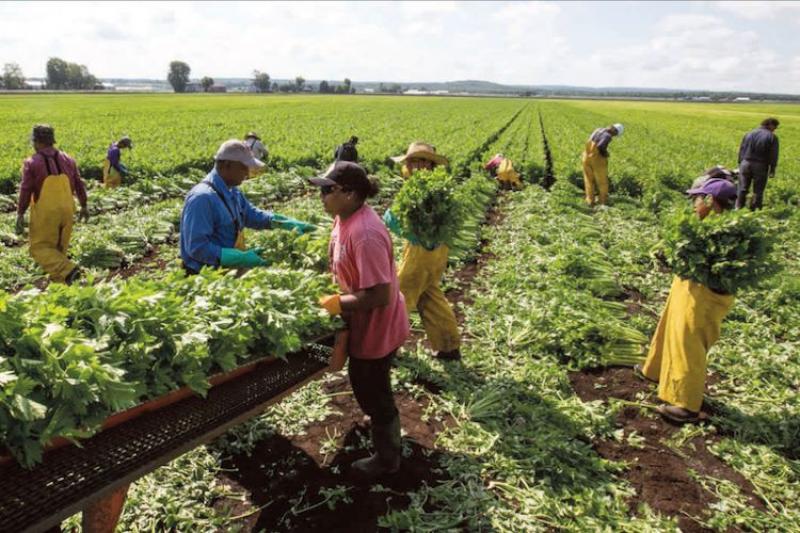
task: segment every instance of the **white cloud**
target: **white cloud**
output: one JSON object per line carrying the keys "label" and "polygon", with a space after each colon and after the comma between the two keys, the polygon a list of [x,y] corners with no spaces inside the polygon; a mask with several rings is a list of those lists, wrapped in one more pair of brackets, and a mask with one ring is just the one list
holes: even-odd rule
{"label": "white cloud", "polygon": [[715,5],[721,10],[735,15],[748,20],[770,20],[787,17],[796,22],[800,22],[800,2],[792,1],[782,1],[778,2],[770,1],[746,1],[724,1],[716,2]]}

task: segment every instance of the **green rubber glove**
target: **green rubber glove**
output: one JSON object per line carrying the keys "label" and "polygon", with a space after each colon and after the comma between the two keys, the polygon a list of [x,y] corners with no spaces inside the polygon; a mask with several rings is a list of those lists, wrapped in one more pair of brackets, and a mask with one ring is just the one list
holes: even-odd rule
{"label": "green rubber glove", "polygon": [[263,251],[261,248],[255,248],[243,251],[233,248],[222,248],[221,252],[220,261],[221,266],[225,267],[244,268],[249,268],[263,266],[269,265],[259,254]]}
{"label": "green rubber glove", "polygon": [[418,239],[412,234],[404,234],[401,227],[399,219],[388,209],[384,212],[383,220],[390,232],[402,238],[404,238],[414,245],[419,245],[420,243]]}
{"label": "green rubber glove", "polygon": [[293,218],[282,215],[275,213],[277,214],[273,214],[272,224],[276,227],[286,230],[295,231],[300,234],[311,232],[317,230],[315,225],[297,220]]}

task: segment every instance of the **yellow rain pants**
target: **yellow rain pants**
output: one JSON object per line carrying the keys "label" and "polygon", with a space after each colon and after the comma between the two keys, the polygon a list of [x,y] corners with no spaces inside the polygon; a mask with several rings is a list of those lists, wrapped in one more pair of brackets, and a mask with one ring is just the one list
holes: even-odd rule
{"label": "yellow rain pants", "polygon": [[451,351],[460,347],[460,338],[455,314],[439,286],[440,281],[447,265],[449,249],[446,245],[441,245],[430,251],[419,245],[407,243],[404,248],[401,263],[398,274],[400,290],[404,296],[407,309],[410,313],[416,308],[420,314],[427,336],[434,351]]}
{"label": "yellow rain pants", "polygon": [[700,412],[705,385],[707,352],[720,337],[721,322],[734,302],[734,295],[722,295],[715,293],[704,285],[675,276],[664,310],[661,316],[643,367],[643,373],[650,379],[659,382],[658,397],[669,404],[695,412]]}
{"label": "yellow rain pants", "polygon": [[582,161],[586,202],[590,205],[594,205],[595,201],[595,187],[597,188],[599,203],[604,206],[607,202],[609,186],[608,177],[608,159],[600,154],[596,144],[592,141],[588,140],[585,145],[585,149],[582,155]]}
{"label": "yellow rain pants", "polygon": [[69,180],[67,174],[49,175],[44,181],[38,200],[32,200],[30,219],[30,253],[33,258],[49,275],[53,282],[64,282],[67,275],[75,268],[76,264],[68,259],[66,255],[72,232],[74,212],[74,202]]}
{"label": "yellow rain pants", "polygon": [[516,189],[522,189],[522,184],[519,173],[516,172],[513,167],[513,163],[510,159],[506,158],[501,161],[498,167],[496,173],[497,178],[503,187],[512,187]]}
{"label": "yellow rain pants", "polygon": [[122,176],[116,169],[112,167],[109,160],[105,158],[103,168],[103,183],[106,188],[115,188],[120,186],[122,181]]}

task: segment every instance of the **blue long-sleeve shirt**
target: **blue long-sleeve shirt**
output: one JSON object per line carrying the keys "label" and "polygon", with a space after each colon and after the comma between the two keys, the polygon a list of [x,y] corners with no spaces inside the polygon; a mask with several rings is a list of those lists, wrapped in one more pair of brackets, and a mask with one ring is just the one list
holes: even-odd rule
{"label": "blue long-sleeve shirt", "polygon": [[774,174],[777,166],[779,151],[779,142],[777,136],[772,132],[766,128],[760,127],[749,132],[744,136],[740,145],[738,160],[739,164],[746,160],[764,163],[768,165],[770,169],[770,173]]}
{"label": "blue long-sleeve shirt", "polygon": [[[254,207],[237,187],[228,188],[216,170],[212,170],[201,182],[192,188],[186,197],[181,217],[180,236],[180,254],[186,266],[197,271],[203,266],[210,265],[217,266],[220,262],[221,248],[233,248],[237,235],[237,223],[239,228],[268,229],[272,227],[273,213]],[[215,190],[222,195],[230,210],[225,205]],[[231,211],[236,220],[232,218]]]}

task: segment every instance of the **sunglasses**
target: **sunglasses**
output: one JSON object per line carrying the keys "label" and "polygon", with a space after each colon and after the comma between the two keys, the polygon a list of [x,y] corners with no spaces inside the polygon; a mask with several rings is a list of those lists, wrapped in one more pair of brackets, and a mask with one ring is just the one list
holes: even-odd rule
{"label": "sunglasses", "polygon": [[320,191],[322,196],[326,196],[331,193],[338,190],[342,192],[349,192],[349,190],[341,187],[337,185],[325,185],[320,187]]}

